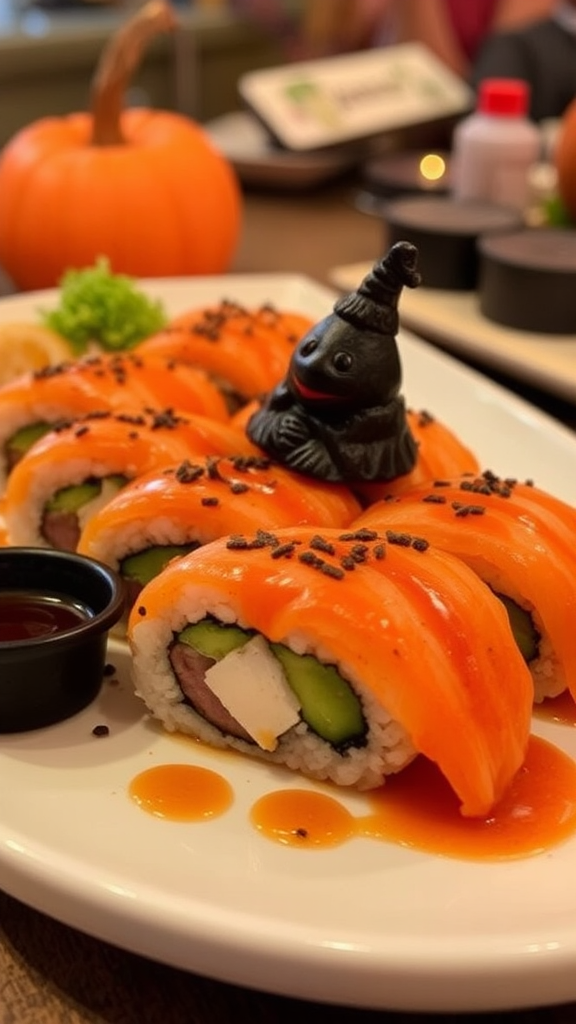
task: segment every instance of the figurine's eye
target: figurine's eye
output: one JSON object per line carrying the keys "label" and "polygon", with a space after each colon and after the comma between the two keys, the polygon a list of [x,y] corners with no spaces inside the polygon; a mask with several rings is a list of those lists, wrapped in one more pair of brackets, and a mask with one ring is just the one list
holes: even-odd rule
{"label": "figurine's eye", "polygon": [[307,356],[311,354],[315,351],[318,346],[318,340],[315,338],[311,338],[301,344],[299,352],[303,356]]}
{"label": "figurine's eye", "polygon": [[353,365],[353,358],[351,354],[344,351],[336,353],[333,358],[333,365],[336,370],[344,373],[350,371]]}

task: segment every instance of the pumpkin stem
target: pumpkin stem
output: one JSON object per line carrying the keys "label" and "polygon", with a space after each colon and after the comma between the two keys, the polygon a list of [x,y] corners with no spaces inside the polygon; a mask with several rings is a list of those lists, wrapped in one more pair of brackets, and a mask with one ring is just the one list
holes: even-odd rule
{"label": "pumpkin stem", "polygon": [[149,0],[112,36],[101,55],[91,84],[91,110],[93,119],[92,144],[98,146],[120,145],[125,144],[121,124],[124,96],[130,80],[139,64],[147,44],[159,33],[173,30],[178,23],[173,10],[167,0]]}

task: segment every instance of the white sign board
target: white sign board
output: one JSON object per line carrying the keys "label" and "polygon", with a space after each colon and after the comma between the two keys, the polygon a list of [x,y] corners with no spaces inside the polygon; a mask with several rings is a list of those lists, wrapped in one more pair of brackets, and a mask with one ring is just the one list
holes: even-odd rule
{"label": "white sign board", "polygon": [[410,43],[250,72],[240,78],[238,85],[240,96],[265,125],[279,144],[291,150],[306,151],[371,137],[393,130],[467,113],[474,106],[474,95],[471,89],[424,46],[416,43]]}

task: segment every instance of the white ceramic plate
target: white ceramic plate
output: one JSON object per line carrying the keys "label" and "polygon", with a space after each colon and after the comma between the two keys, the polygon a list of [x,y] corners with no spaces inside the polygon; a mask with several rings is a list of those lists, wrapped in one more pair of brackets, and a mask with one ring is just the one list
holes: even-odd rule
{"label": "white ceramic plate", "polygon": [[[0,885],[14,896],[81,930],[152,958],[223,980],[308,999],[376,1008],[433,1011],[501,1009],[576,1000],[576,839],[530,859],[501,863],[474,863],[436,857],[375,841],[357,840],[331,850],[299,851],[277,845],[257,834],[248,823],[249,808],[260,794],[295,782],[261,764],[210,751],[166,735],[146,721],[129,685],[127,656],[119,645],[112,643],[109,656],[122,678],[119,687],[106,683],[95,704],[68,722],[35,733],[0,737]],[[405,370],[405,393],[411,405],[426,407],[453,426],[495,472],[531,478],[576,503],[576,437],[542,414],[405,333],[400,340]],[[199,824],[181,824],[150,817],[129,800],[127,788],[133,776],[148,766],[184,760],[216,769],[232,783],[236,802],[224,816]],[[266,300],[321,316],[332,309],[332,293],[299,276],[265,276],[149,283],[147,287],[174,311],[224,296],[248,303]],[[0,304],[1,317],[30,314],[55,300],[53,293],[12,298]],[[534,729],[576,757],[576,729],[539,721]],[[91,730],[102,722],[110,727],[110,736],[96,739]],[[362,797],[346,796],[342,800],[357,810]]]}
{"label": "white ceramic plate", "polygon": [[[576,335],[544,335],[507,328],[489,320],[481,314],[476,293],[418,288],[403,295],[402,305],[403,321],[406,327],[435,341],[458,354],[505,373],[518,380],[535,386],[572,402],[576,402]],[[370,268],[373,263],[359,263],[334,268],[329,276],[333,284],[344,291],[351,290]]]}

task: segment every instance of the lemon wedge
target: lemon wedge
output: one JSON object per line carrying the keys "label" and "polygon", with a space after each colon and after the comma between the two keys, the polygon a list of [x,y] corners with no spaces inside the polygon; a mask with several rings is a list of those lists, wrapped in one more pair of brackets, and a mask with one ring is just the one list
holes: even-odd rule
{"label": "lemon wedge", "polygon": [[53,365],[68,360],[73,357],[72,349],[66,340],[51,330],[38,324],[23,322],[0,323],[0,386],[24,373],[37,371],[49,365]]}

